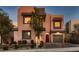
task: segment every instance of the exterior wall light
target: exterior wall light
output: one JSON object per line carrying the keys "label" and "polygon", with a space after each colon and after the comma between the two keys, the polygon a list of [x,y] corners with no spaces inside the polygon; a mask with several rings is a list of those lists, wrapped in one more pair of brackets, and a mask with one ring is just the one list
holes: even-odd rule
{"label": "exterior wall light", "polygon": [[58,32],[55,34],[59,35],[62,33]]}

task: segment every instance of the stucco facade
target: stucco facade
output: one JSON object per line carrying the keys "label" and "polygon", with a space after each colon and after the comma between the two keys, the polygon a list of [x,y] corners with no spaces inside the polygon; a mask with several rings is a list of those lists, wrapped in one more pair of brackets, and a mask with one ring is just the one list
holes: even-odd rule
{"label": "stucco facade", "polygon": [[[45,31],[43,31],[41,36],[41,40],[44,41],[45,43],[61,43],[64,42],[64,15],[52,15],[52,14],[48,14],[45,12],[46,15],[45,17],[45,21],[43,22],[43,26],[45,28]],[[34,31],[30,28],[30,24],[24,24],[23,21],[24,20],[23,15],[28,14],[28,15],[31,15],[32,12],[35,12],[35,9],[34,9],[35,7],[32,7],[32,6],[27,6],[27,7],[26,6],[23,6],[21,7],[17,10],[17,13],[18,13],[18,21],[17,22],[18,23],[18,30],[14,32],[14,41],[18,41],[18,40],[27,40],[29,42],[31,40],[37,41],[35,40],[36,37]],[[22,32],[24,29],[25,31],[29,31],[30,30],[31,31],[31,38],[30,39],[24,39],[22,38]],[[54,24],[57,24],[57,26],[60,26],[56,28],[54,28],[55,27]],[[57,22],[57,23],[53,23],[53,22]],[[54,36],[58,37],[58,38],[56,38]],[[58,40],[58,41],[54,41],[54,40]],[[61,42],[60,42],[60,39],[61,39]],[[55,19],[57,20],[55,21]],[[59,38],[59,37],[61,37],[61,38]],[[53,20],[54,19],[54,21]],[[60,36],[58,37],[58,36]],[[58,24],[59,24],[59,25]],[[54,38],[55,38],[55,39]]]}
{"label": "stucco facade", "polygon": [[[56,35],[62,36],[62,42],[64,42],[64,15],[51,15],[51,42],[53,42],[54,43],[54,41],[55,40],[54,37]],[[52,21],[56,16],[57,18],[62,18],[60,20],[61,21],[61,28],[57,29],[55,29],[53,24],[54,22]],[[56,43],[56,42],[55,42]],[[57,43],[58,43],[58,42]]]}
{"label": "stucco facade", "polygon": [[75,27],[73,26],[78,25],[79,25],[79,20],[75,19],[71,20],[66,23],[66,32],[69,33],[73,33],[71,32],[75,31]]}

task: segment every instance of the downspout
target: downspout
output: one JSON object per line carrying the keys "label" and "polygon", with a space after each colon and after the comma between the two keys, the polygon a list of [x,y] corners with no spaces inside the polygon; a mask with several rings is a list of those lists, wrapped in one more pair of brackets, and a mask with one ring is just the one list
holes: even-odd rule
{"label": "downspout", "polygon": [[2,44],[1,34],[0,37],[0,44]]}
{"label": "downspout", "polygon": [[51,42],[51,15],[50,17],[50,44]]}

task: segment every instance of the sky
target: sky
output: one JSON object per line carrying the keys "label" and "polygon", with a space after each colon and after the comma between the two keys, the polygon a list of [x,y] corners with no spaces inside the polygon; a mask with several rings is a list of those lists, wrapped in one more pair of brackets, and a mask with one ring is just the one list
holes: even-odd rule
{"label": "sky", "polygon": [[[75,19],[79,19],[79,6],[42,6],[43,7],[45,8],[46,13],[51,14],[63,14],[64,16],[64,22],[66,25],[66,21],[67,22],[70,20]],[[15,23],[17,20],[17,8],[18,10],[19,6],[0,6],[0,8],[4,10],[6,12],[7,12],[11,20],[13,20]],[[41,6],[37,6],[39,9]]]}

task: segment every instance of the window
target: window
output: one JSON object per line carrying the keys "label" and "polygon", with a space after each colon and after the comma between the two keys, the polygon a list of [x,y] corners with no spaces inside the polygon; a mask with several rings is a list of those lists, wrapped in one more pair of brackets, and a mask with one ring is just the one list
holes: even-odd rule
{"label": "window", "polygon": [[55,27],[60,27],[60,22],[55,22],[55,26],[54,24]]}
{"label": "window", "polygon": [[31,39],[31,31],[22,31],[22,38],[25,39]]}
{"label": "window", "polygon": [[31,19],[31,17],[29,16],[25,17],[24,18],[24,22],[25,24],[29,24]]}
{"label": "window", "polygon": [[61,22],[62,24],[62,18],[60,17],[56,17],[54,18],[53,19],[53,28],[56,29],[61,29],[61,24],[62,26]]}
{"label": "window", "polygon": [[61,22],[59,21],[54,21],[53,24],[53,28],[56,29],[60,29],[61,27]]}

